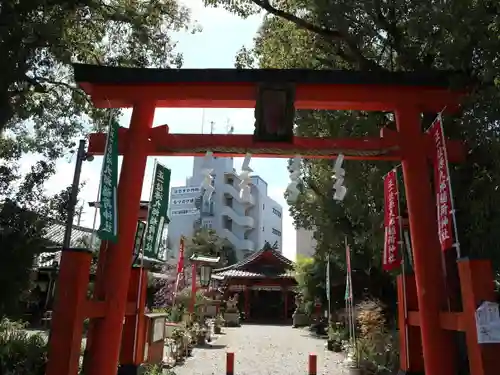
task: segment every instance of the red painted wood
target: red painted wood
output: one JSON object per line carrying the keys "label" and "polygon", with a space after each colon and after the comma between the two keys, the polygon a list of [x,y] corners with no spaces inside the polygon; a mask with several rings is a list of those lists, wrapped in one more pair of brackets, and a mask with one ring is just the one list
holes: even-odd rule
{"label": "red painted wood", "polygon": [[[293,144],[275,143],[255,143],[252,135],[169,134],[167,125],[151,129],[148,150],[148,156],[203,156],[207,150],[213,151],[214,156],[235,157],[243,156],[250,151],[253,157],[289,158],[303,153],[305,158],[318,159],[327,159],[336,158],[339,153],[343,153],[346,160],[389,160],[396,161],[401,160],[400,138],[389,132],[383,138],[377,137],[345,138],[334,139],[306,137],[294,137]],[[106,133],[94,133],[89,136],[89,154],[98,155],[103,155],[106,141]],[[460,141],[447,141],[448,155],[450,162],[459,162],[465,160],[465,147]],[[119,136],[119,153],[123,155],[128,139],[128,129],[120,127]],[[431,156],[432,139],[425,135],[427,152]],[[225,149],[225,152],[218,151]],[[315,153],[319,155],[311,155]]]}
{"label": "red painted wood", "polygon": [[[120,108],[131,107],[135,102],[146,101],[156,102],[156,107],[175,108],[254,108],[255,104],[257,84],[247,82],[211,83],[128,84],[111,85],[80,82],[80,86],[90,95],[95,106],[101,108]],[[296,84],[295,108],[302,109],[349,110],[384,111],[392,111],[399,105],[403,103],[411,103],[420,108],[422,112],[439,112],[446,107],[449,112],[457,110],[457,104],[465,93],[461,92],[453,92],[444,88],[405,86],[368,85],[324,84]]]}

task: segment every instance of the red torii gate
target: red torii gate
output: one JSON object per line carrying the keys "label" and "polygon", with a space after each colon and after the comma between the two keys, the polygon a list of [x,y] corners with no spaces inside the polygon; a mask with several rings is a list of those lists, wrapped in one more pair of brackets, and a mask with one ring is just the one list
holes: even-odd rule
{"label": "red torii gate", "polygon": [[[58,303],[55,310],[47,375],[76,375],[83,317],[94,317],[90,338],[88,369],[92,375],[115,375],[118,364],[137,364],[141,357],[134,346],[134,330],[127,329],[122,341],[124,315],[137,313],[130,304],[131,257],[147,156],[153,155],[203,155],[208,149],[221,156],[238,156],[250,151],[254,156],[273,157],[289,157],[298,154],[308,157],[335,158],[341,152],[349,159],[402,160],[414,260],[416,296],[419,308],[409,317],[420,330],[412,341],[401,332],[402,345],[410,344],[412,353],[420,357],[423,350],[423,362],[401,363],[403,372],[425,371],[427,375],[455,375],[455,362],[452,352],[453,343],[442,318],[441,305],[446,298],[442,270],[433,192],[429,180],[428,160],[432,141],[421,130],[421,113],[437,113],[446,107],[450,111],[456,109],[463,92],[449,90],[451,75],[435,72],[424,76],[411,73],[389,73],[293,70],[241,70],[227,69],[195,70],[118,68],[75,64],[75,79],[90,96],[97,107],[106,108],[133,107],[130,128],[119,130],[119,151],[124,155],[118,193],[119,226],[118,243],[101,247],[95,300],[87,301],[84,292],[90,263],[82,255],[67,251],[61,266]],[[294,85],[296,109],[394,111],[397,131],[383,130],[379,138],[342,139],[296,138],[290,143],[256,142],[248,135],[190,135],[168,134],[168,126],[152,127],[156,107],[254,108],[259,85],[268,82]],[[478,295],[476,286],[482,284],[487,289],[494,284],[490,274],[483,272],[483,278],[465,261],[464,272],[469,272],[471,287],[463,306],[473,306]],[[469,356],[475,375],[490,375],[490,354],[469,340]],[[89,153],[102,154],[104,150],[104,134],[93,134],[90,138]],[[450,161],[463,161],[464,149],[458,142],[448,141]],[[465,316],[470,325],[470,307]]]}

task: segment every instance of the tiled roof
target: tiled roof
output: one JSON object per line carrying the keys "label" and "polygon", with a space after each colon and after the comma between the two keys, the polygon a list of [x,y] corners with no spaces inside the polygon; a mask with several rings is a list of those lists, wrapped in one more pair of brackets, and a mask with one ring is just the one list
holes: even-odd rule
{"label": "tiled roof", "polygon": [[[294,263],[290,260],[274,249],[263,249],[256,252],[238,263],[222,268],[213,270],[213,275],[215,279],[222,280],[228,278],[293,278],[294,274],[293,267]],[[251,266],[258,263],[259,261],[266,253],[270,254],[276,258],[284,267],[287,270],[274,274],[267,272],[263,272],[259,270],[251,270]]]}
{"label": "tiled roof", "polygon": [[[47,251],[42,253],[38,256],[38,267],[50,267],[54,261],[60,261],[61,253],[61,248],[63,243],[65,230],[65,224],[58,222],[54,222],[47,227],[45,238],[53,245],[48,247],[47,246]],[[74,225],[71,234],[70,247],[82,247],[89,246],[94,231],[90,228],[83,227]],[[141,258],[148,264],[164,264],[164,261],[144,256],[139,256],[137,261],[139,264]],[[98,236],[95,236],[94,241],[98,240]]]}
{"label": "tiled roof", "polygon": [[[265,278],[270,276],[264,274],[250,271],[236,270],[227,270],[221,272],[214,275],[217,279],[232,278]],[[289,271],[282,273],[275,276],[277,278],[290,278],[294,277],[293,271]]]}
{"label": "tiled roof", "polygon": [[[51,242],[55,246],[62,246],[64,238],[65,228],[65,224],[58,222],[54,222],[47,227],[46,232],[45,238]],[[89,241],[92,235],[93,229],[74,225],[72,229],[70,245],[72,247],[83,247],[83,240]]]}
{"label": "tiled roof", "polygon": [[[65,230],[65,224],[58,222],[51,222],[46,229],[45,238],[53,245],[47,247],[47,251],[40,254],[36,262],[38,267],[50,267],[53,263],[55,261],[59,262],[61,255],[61,248],[63,243]],[[84,241],[90,242],[93,230],[92,229],[79,226],[73,226],[71,234],[70,247],[83,247],[85,242]]]}
{"label": "tiled roof", "polygon": [[266,252],[269,252],[276,258],[285,266],[290,268],[294,266],[293,262],[274,249],[261,249],[248,257],[237,263],[229,266],[218,269],[213,270],[213,273],[217,274],[223,271],[230,270],[240,270],[244,267],[257,262]]}

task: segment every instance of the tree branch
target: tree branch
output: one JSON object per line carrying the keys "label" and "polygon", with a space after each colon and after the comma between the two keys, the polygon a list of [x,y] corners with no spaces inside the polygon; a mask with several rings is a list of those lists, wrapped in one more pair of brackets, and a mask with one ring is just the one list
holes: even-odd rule
{"label": "tree branch", "polygon": [[58,86],[62,86],[69,89],[85,99],[89,105],[93,106],[94,105],[88,96],[80,89],[68,83],[59,81],[55,81],[51,80],[41,77],[35,77],[31,78],[27,76],[26,75],[26,79],[31,83],[36,82],[39,86],[41,82],[46,83],[52,85]]}
{"label": "tree branch", "polygon": [[[276,8],[270,4],[269,0],[250,0],[255,4],[269,13],[293,23],[299,27],[321,36],[331,41],[341,42],[347,46],[348,51],[343,55],[338,56],[344,59],[348,58],[347,62],[356,64],[359,69],[366,70],[380,71],[384,69],[373,61],[365,57],[358,46],[348,34],[336,29],[329,29],[312,23],[283,10]],[[339,51],[343,51],[340,48]]]}
{"label": "tree branch", "polygon": [[[370,6],[370,2],[366,2],[368,9],[365,10],[371,17],[376,26],[388,33],[388,37],[387,40],[389,45],[395,53],[396,52],[400,60],[401,65],[405,66],[410,69],[425,69],[425,67],[408,48],[405,47],[404,33],[398,28],[395,14],[392,15],[393,20],[389,20],[384,14],[382,10],[382,4],[380,0],[373,0],[373,6]],[[391,11],[395,12],[394,7]]]}

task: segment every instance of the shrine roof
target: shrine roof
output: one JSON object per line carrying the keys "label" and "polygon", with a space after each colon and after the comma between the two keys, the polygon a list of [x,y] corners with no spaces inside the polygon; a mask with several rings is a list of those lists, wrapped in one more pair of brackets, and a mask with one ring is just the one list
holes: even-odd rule
{"label": "shrine roof", "polygon": [[[237,263],[229,266],[213,270],[213,274],[216,279],[235,278],[255,278],[266,277],[289,278],[293,278],[294,275],[293,268],[294,263],[275,249],[263,249],[254,253],[248,257]],[[273,264],[278,268],[283,268],[281,272],[276,272],[271,274],[253,269],[251,267],[260,264],[270,264],[269,259],[275,258],[276,263]]]}
{"label": "shrine roof", "polygon": [[[227,278],[267,278],[271,275],[260,272],[256,272],[240,270],[226,270],[213,275],[215,279],[223,280]],[[295,273],[291,270],[287,270],[289,271],[270,276],[273,278],[293,278]]]}
{"label": "shrine roof", "polygon": [[282,69],[167,69],[116,67],[84,64],[73,64],[74,69],[75,81],[80,83],[125,85],[134,84],[207,83],[261,83],[259,82],[334,85],[367,85],[420,86],[449,88],[453,79],[463,74],[455,71],[431,70],[424,72],[379,72],[343,70]]}

